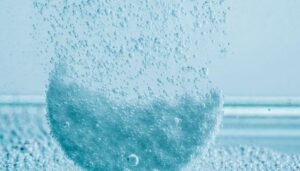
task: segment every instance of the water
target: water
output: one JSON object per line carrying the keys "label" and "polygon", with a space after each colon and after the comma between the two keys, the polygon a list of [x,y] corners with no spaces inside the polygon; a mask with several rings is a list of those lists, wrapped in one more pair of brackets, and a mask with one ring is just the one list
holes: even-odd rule
{"label": "water", "polygon": [[75,2],[67,1],[34,1],[34,6],[41,21],[36,23],[37,33],[46,34],[45,39],[41,39],[45,46],[44,56],[51,56],[50,65],[51,70],[47,90],[47,114],[52,133],[68,157],[84,168],[91,170],[179,170],[189,163],[193,157],[202,153],[212,141],[221,121],[222,115],[222,96],[209,79],[207,66],[214,56],[219,56],[224,50],[224,46],[221,40],[225,33],[223,26],[226,20],[226,7],[223,1],[193,1],[171,0],[143,1],[139,0],[125,1],[86,0]]}
{"label": "water", "polygon": [[64,149],[66,155],[80,165],[90,170],[122,170],[126,169],[135,170],[178,170],[188,163],[193,156],[198,155],[212,138],[221,121],[222,111],[220,110],[222,103],[218,92],[212,90],[201,103],[188,96],[182,98],[175,104],[170,105],[170,103],[159,99],[148,104],[144,105],[139,105],[113,102],[97,93],[98,92],[89,92],[74,84],[68,84],[56,81],[50,83],[47,95],[47,101],[48,115],[53,135]]}
{"label": "water", "polygon": [[50,81],[57,79],[62,79],[73,82],[90,90],[99,92],[111,100],[140,104],[149,102],[159,97],[171,103],[175,103],[178,98],[187,94],[198,100],[213,87],[207,76],[208,71],[207,65],[214,57],[220,55],[219,49],[223,47],[222,38],[224,31],[222,26],[225,22],[226,10],[223,6],[223,1],[183,1],[179,0],[165,1],[105,1],[87,0],[89,1],[71,2],[67,1],[61,2],[52,1],[44,3],[37,1],[34,4],[39,14],[36,16],[42,18],[42,22],[36,24],[35,28],[40,28],[39,32],[46,34],[41,40],[46,47],[44,56],[51,56],[52,69],[51,70]]}
{"label": "water", "polygon": [[[256,105],[250,101],[247,102],[252,105],[252,114],[244,112],[242,114],[240,110],[247,111],[249,107],[237,102],[230,101],[225,101],[223,126],[216,138],[216,143],[211,146],[202,156],[195,157],[193,161],[187,165],[186,170],[212,170],[271,170],[278,171],[285,170],[290,171],[299,170],[300,157],[299,144],[300,136],[295,134],[291,137],[290,131],[299,132],[299,124],[300,112],[292,112],[293,118],[291,119],[291,110],[296,108],[297,103],[293,103],[293,106],[287,110],[281,110],[281,114],[275,112],[275,117],[271,112],[281,107],[273,107],[270,113],[262,113],[260,109],[256,111],[253,109],[262,107],[260,102]],[[51,137],[49,127],[45,116],[46,112],[44,98],[38,97],[24,97],[20,98],[8,97],[0,98],[0,166],[0,170],[83,170],[66,157],[57,142]],[[262,134],[257,136],[251,132],[259,132],[264,131],[264,128],[275,128],[281,132],[279,135]],[[233,129],[244,133],[237,135]],[[282,106],[288,103],[276,103]],[[291,148],[291,143],[294,143],[293,150]],[[238,110],[232,109],[234,105]],[[249,116],[252,121],[256,122],[249,122]]]}
{"label": "water", "polygon": [[[226,13],[228,9],[222,0],[216,1],[198,1],[166,0],[144,1],[139,0],[127,1],[84,0],[76,2],[66,1],[34,1],[34,6],[41,21],[36,23],[34,27],[45,48],[41,55],[50,56],[50,73],[46,96],[47,107],[47,117],[49,122],[51,133],[67,157],[80,167],[89,170],[198,170],[282,169],[289,170],[297,169],[298,156],[283,155],[264,149],[253,147],[230,147],[222,148],[218,147],[218,143],[226,142],[226,138],[233,141],[235,136],[242,137],[246,134],[240,129],[233,128],[234,124],[228,124],[224,120],[224,126],[232,137],[226,135],[226,131],[221,133],[216,146],[214,140],[222,119],[222,110],[223,102],[221,92],[217,90],[208,77],[208,66],[214,56],[218,56],[227,51],[222,38],[226,33],[223,27],[226,22]],[[267,127],[263,127],[263,131],[267,131]],[[248,113],[254,110],[248,108]],[[252,131],[246,131],[250,136]],[[259,112],[263,109],[255,108]]]}

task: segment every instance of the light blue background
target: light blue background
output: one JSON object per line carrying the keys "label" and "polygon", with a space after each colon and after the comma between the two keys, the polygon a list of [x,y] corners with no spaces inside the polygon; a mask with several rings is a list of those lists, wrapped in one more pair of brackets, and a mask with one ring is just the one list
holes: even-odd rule
{"label": "light blue background", "polygon": [[[223,91],[226,96],[300,96],[300,18],[300,0],[245,0],[241,1],[235,0],[228,0],[228,4],[232,8],[228,14],[227,31],[228,29],[228,39],[231,44],[229,48],[226,56],[217,58],[210,67],[209,72],[210,77]],[[29,17],[33,16],[32,1],[28,0],[0,0],[0,94],[43,94],[45,90],[45,84],[47,80],[47,73],[44,68],[46,57],[37,56],[36,50],[38,46],[31,36],[33,20]]]}

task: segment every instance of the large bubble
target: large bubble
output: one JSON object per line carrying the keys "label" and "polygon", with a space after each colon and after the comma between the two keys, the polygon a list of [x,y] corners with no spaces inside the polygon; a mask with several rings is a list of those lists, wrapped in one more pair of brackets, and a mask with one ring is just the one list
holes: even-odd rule
{"label": "large bubble", "polygon": [[220,121],[222,113],[221,109],[222,103],[220,92],[216,90],[207,76],[208,72],[207,66],[212,57],[218,55],[225,50],[220,37],[225,34],[221,26],[225,21],[225,13],[222,0],[218,1],[190,0],[186,1],[180,0],[135,0],[131,1],[123,0],[111,1],[101,0],[66,1],[35,1],[34,4],[44,22],[35,25],[45,31],[47,35],[44,42],[47,47],[43,55],[52,55],[51,60],[53,67],[51,71],[47,93],[47,104],[49,121],[52,133],[62,147],[66,155],[82,167],[92,170],[178,170],[188,163],[192,157],[202,152],[214,135]]}

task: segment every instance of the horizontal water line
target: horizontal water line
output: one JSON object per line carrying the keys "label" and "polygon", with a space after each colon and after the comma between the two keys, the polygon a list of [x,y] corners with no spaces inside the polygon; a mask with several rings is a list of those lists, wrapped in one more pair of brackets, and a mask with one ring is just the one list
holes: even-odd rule
{"label": "horizontal water line", "polygon": [[300,138],[300,129],[253,129],[249,128],[251,129],[221,129],[220,134],[217,136],[234,137],[288,137],[292,138],[292,137],[296,138]]}
{"label": "horizontal water line", "polygon": [[[225,106],[299,106],[300,108],[300,97],[271,97],[266,97],[260,96],[256,97],[238,96],[229,96],[224,98],[225,100]],[[44,104],[45,102],[45,96],[41,95],[0,95],[0,103],[31,103]]]}
{"label": "horizontal water line", "polygon": [[225,106],[224,109],[223,109],[226,116],[254,116],[259,117],[259,116],[263,117],[270,116],[274,117],[278,116],[291,117],[297,116],[296,117],[300,116],[300,107],[273,107],[265,106],[265,107],[258,105],[260,106],[251,106],[253,107],[241,106],[231,107]]}
{"label": "horizontal water line", "polygon": [[[226,97],[224,105],[224,113],[226,117],[234,116],[253,117],[251,116],[260,117],[258,116],[265,117],[282,117],[280,116],[289,117],[300,117],[300,97]],[[39,95],[29,95],[25,96],[13,95],[0,95],[0,106],[39,106],[43,107],[45,104],[45,96]]]}
{"label": "horizontal water line", "polygon": [[39,95],[0,95],[0,105],[45,105],[46,99],[45,101],[45,96]]}
{"label": "horizontal water line", "polygon": [[236,97],[230,96],[232,97],[225,97],[225,106],[232,107],[239,106],[250,107],[254,106],[255,107],[261,106],[276,107],[300,107],[300,97],[287,97],[289,96],[283,97],[285,96],[277,97],[262,97],[264,96],[258,97],[254,97],[256,96],[251,97],[247,97],[247,96],[242,97],[234,96]]}

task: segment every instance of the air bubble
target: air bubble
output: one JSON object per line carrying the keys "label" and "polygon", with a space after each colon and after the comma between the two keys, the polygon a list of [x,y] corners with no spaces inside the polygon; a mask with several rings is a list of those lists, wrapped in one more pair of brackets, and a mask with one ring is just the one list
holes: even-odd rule
{"label": "air bubble", "polygon": [[129,165],[133,166],[137,166],[139,163],[139,157],[135,154],[130,154],[127,158],[127,160],[129,164]]}

